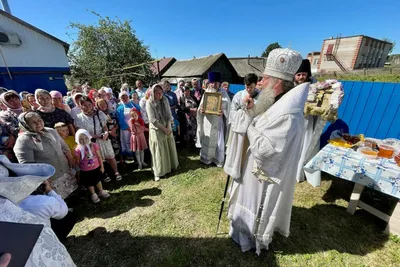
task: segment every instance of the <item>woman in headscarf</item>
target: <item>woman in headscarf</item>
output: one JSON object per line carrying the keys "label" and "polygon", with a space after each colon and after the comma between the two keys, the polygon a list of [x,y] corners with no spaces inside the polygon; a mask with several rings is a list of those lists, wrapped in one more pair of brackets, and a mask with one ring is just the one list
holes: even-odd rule
{"label": "woman in headscarf", "polygon": [[40,107],[39,106],[36,102],[36,100],[34,94],[31,94],[31,93],[26,96],[28,102],[30,106],[30,110],[35,110]]}
{"label": "woman in headscarf", "polygon": [[91,89],[88,94],[88,96],[92,101],[94,104],[95,104],[98,97],[98,91],[95,89]]}
{"label": "woman in headscarf", "polygon": [[83,94],[81,93],[76,93],[72,95],[72,99],[73,99],[75,105],[71,110],[71,116],[75,121],[76,119],[78,114],[81,113],[81,109],[79,105],[79,101],[82,96],[83,98]]}
{"label": "woman in headscarf", "polygon": [[102,158],[106,160],[111,166],[115,174],[117,182],[123,178],[118,171],[117,163],[115,158],[115,154],[109,137],[109,131],[107,127],[107,117],[102,111],[98,111],[94,109],[94,105],[88,97],[84,96],[80,100],[79,105],[82,111],[77,117],[75,121],[75,125],[77,129],[84,129],[88,131],[90,135],[94,138],[96,143],[100,146]]}
{"label": "woman in headscarf", "polygon": [[44,121],[46,127],[53,128],[56,123],[62,122],[67,124],[71,136],[75,136],[75,129],[73,123],[73,118],[65,110],[54,107],[52,103],[52,99],[50,93],[43,89],[37,89],[35,92],[35,96],[36,100],[39,105],[39,107],[36,111]]}
{"label": "woman in headscarf", "polygon": [[63,103],[63,98],[62,94],[58,91],[52,90],[54,91],[50,91],[50,94],[52,99],[52,103],[55,108],[58,108],[64,110],[69,114],[71,114],[71,110],[69,106]]}
{"label": "woman in headscarf", "polygon": [[42,118],[34,111],[31,111],[20,114],[19,119],[20,128],[22,133],[18,137],[14,147],[14,151],[19,163],[44,163],[52,165],[57,170],[51,178],[51,185],[58,194],[65,198],[73,192],[77,187],[77,182],[70,172],[70,168],[74,167],[74,162],[67,144],[63,140],[54,129],[46,127]]}
{"label": "woman in headscarf", "polygon": [[30,93],[26,91],[23,91],[19,93],[20,98],[22,107],[23,107],[23,112],[26,112],[31,110],[31,108],[29,102],[27,100],[27,95]]}
{"label": "woman in headscarf", "polygon": [[181,123],[186,126],[185,127],[185,132],[184,137],[186,142],[193,143],[194,145],[194,141],[196,136],[197,122],[196,118],[197,114],[198,103],[197,101],[192,95],[189,87],[185,87],[183,96],[180,100],[180,109],[184,114],[184,118],[186,123]]}
{"label": "woman in headscarf", "polygon": [[177,120],[176,110],[178,107],[178,102],[176,94],[173,92],[172,92],[170,84],[168,81],[164,81],[162,86],[164,91],[164,95],[167,99],[168,100],[172,115],[175,120]]}
{"label": "woman in headscarf", "polygon": [[126,157],[129,161],[133,160],[133,153],[130,149],[130,139],[131,135],[128,123],[131,118],[130,112],[132,108],[136,108],[140,113],[140,107],[129,100],[129,94],[125,91],[121,91],[119,95],[120,102],[118,106],[116,111],[120,129],[121,152],[121,155]]}
{"label": "woman in headscarf", "polygon": [[124,91],[128,93],[128,96],[130,94],[130,90],[129,85],[128,83],[124,83],[121,87],[120,92],[123,92]]}
{"label": "woman in headscarf", "polygon": [[19,130],[18,117],[23,111],[22,105],[20,99],[20,98],[16,92],[10,90],[10,91],[5,92],[0,95],[0,101],[4,106],[7,109],[1,112],[0,113],[0,134],[1,138],[0,143],[0,152],[5,155],[11,160],[14,160],[13,146],[14,146]]}
{"label": "woman in headscarf", "polygon": [[135,108],[140,110],[140,106],[139,104],[140,100],[137,92],[135,91],[133,91],[131,96],[133,104],[135,105]]}
{"label": "woman in headscarf", "polygon": [[110,110],[108,106],[108,102],[104,99],[98,99],[96,102],[96,106],[97,110],[102,111],[107,117],[107,127],[110,135],[109,136],[116,158],[120,158],[120,138],[118,128],[118,121],[115,113],[110,113]]}
{"label": "woman in headscarf", "polygon": [[152,156],[152,166],[156,182],[161,178],[160,177],[165,175],[177,168],[179,164],[174,138],[172,134],[171,123],[173,119],[169,103],[167,99],[163,94],[163,89],[158,83],[152,87],[150,99],[148,101],[146,108],[147,113],[150,124],[149,143],[150,149]]}
{"label": "woman in headscarf", "polygon": [[[47,164],[20,164],[12,163],[4,156],[0,154],[0,221],[14,223],[27,224],[44,225],[24,266],[55,266],[74,267],[75,265],[63,244],[59,241],[50,226],[46,225],[45,220],[28,212],[21,209],[18,205],[24,199],[37,189],[41,184],[54,174],[54,168]],[[14,172],[14,176],[9,174]],[[3,237],[2,242],[6,242]]]}

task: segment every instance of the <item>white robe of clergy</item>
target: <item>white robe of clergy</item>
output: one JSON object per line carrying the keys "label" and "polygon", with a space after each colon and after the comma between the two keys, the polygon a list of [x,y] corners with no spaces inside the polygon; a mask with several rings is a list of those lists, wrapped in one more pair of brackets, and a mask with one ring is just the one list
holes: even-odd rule
{"label": "white robe of clergy", "polygon": [[[225,155],[225,135],[228,128],[229,118],[229,114],[231,102],[229,97],[225,90],[221,88],[216,90],[209,88],[204,91],[213,93],[218,92],[222,94],[222,104],[221,108],[223,112],[223,116],[204,114],[198,108],[197,117],[197,124],[196,147],[200,148],[200,161],[205,164],[215,163],[219,167],[223,166]],[[203,105],[204,95],[203,96],[200,103],[200,107]]]}
{"label": "white robe of clergy", "polygon": [[292,204],[296,179],[297,164],[300,157],[304,132],[304,118],[303,111],[308,91],[309,83],[304,83],[294,88],[288,92],[265,112],[253,119],[247,130],[247,135],[249,142],[249,147],[243,160],[243,174],[233,182],[230,197],[228,216],[231,223],[230,230],[230,235],[235,242],[239,244],[243,252],[255,248],[257,254],[261,254],[261,249],[268,249],[274,233],[276,231],[287,237],[289,232]]}
{"label": "white robe of clergy", "polygon": [[[232,101],[229,117],[230,128],[229,139],[227,146],[226,161],[224,167],[225,173],[229,175],[233,178],[239,178],[241,174],[241,168],[244,145],[245,145],[245,135],[248,127],[253,117],[251,116],[246,116],[246,106],[243,102],[243,100],[248,94],[246,90],[243,90],[236,93]],[[254,100],[256,104],[259,96],[258,94]]]}
{"label": "white robe of clergy", "polygon": [[301,155],[300,159],[298,163],[298,167],[296,177],[297,183],[305,180],[304,170],[303,169],[304,165],[308,163],[309,160],[318,153],[320,145],[320,137],[324,128],[326,124],[326,121],[323,121],[320,116],[307,115],[305,118],[305,133]]}

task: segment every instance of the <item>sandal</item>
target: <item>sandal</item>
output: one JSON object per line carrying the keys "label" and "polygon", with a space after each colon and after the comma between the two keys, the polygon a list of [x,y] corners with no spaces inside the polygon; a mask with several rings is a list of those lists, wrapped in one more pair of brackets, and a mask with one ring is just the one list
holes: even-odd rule
{"label": "sandal", "polygon": [[115,174],[116,178],[116,181],[118,181],[122,180],[122,176],[118,173],[120,172],[116,172]]}

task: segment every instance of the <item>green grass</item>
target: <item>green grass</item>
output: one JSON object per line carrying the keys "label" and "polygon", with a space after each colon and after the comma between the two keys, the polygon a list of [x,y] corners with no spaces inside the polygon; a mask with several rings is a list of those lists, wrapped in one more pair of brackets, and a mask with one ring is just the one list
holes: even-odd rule
{"label": "green grass", "polygon": [[276,234],[269,251],[263,251],[260,257],[254,251],[242,253],[239,248],[228,236],[228,224],[225,213],[220,229],[221,235],[215,236],[217,220],[226,177],[221,169],[214,167],[208,168],[200,164],[196,152],[179,151],[180,167],[175,173],[159,182],[153,182],[150,170],[140,171],[125,170],[124,180],[120,183],[106,185],[111,194],[111,198],[102,202],[98,205],[91,204],[86,197],[77,209],[79,213],[79,220],[65,243],[77,266],[400,266],[400,238],[383,235],[384,223],[364,211],[359,211],[353,216],[346,213],[347,200],[352,186],[337,179],[324,180],[321,187],[315,189],[307,183],[297,184],[291,222],[291,234],[288,239]]}

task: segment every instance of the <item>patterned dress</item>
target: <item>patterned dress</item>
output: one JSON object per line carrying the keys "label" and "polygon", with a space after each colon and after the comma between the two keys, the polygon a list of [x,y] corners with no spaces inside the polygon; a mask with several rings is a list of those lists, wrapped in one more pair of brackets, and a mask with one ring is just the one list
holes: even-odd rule
{"label": "patterned dress", "polygon": [[[75,126],[80,129],[86,129],[89,133],[92,136],[96,135],[100,135],[104,132],[102,126],[106,126],[108,118],[102,111],[98,111],[98,115],[90,116],[86,115],[82,112],[78,115],[75,121]],[[101,154],[103,159],[110,159],[115,158],[114,151],[110,139],[108,139],[105,141],[101,139],[97,139],[96,142],[101,148]]]}
{"label": "patterned dress", "polygon": [[56,109],[52,112],[46,113],[48,112],[44,112],[37,110],[36,111],[44,121],[45,127],[54,128],[55,123],[62,122],[68,124],[73,124],[73,119],[70,114],[66,111],[58,108],[54,108]]}
{"label": "patterned dress", "polygon": [[186,134],[184,135],[185,141],[193,142],[194,141],[196,137],[197,123],[196,115],[196,111],[193,112],[191,109],[195,108],[197,110],[198,105],[194,98],[191,96],[187,97],[183,96],[180,101],[180,105],[181,109],[184,113],[186,125]]}

